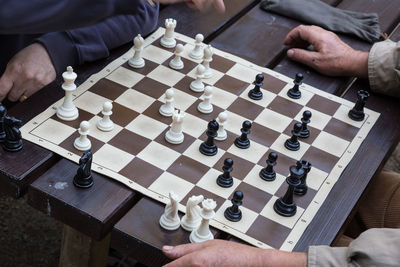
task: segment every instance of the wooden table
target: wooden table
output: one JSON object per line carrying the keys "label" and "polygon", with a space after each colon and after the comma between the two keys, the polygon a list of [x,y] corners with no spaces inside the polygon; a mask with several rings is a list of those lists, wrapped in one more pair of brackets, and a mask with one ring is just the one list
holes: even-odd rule
{"label": "wooden table", "polygon": [[[168,261],[159,249],[165,244],[179,244],[187,241],[188,233],[180,230],[173,232],[162,231],[156,222],[163,209],[163,205],[139,194],[101,175],[95,174],[95,185],[87,190],[78,190],[71,184],[76,171],[77,165],[59,157],[53,153],[26,141],[23,151],[16,153],[6,153],[0,149],[0,190],[16,198],[20,197],[28,191],[28,200],[29,204],[66,224],[64,231],[60,266],[66,266],[72,262],[77,266],[98,266],[104,257],[94,257],[95,252],[106,255],[111,233],[111,247],[134,257],[144,264],[157,266]],[[213,11],[206,13],[200,13],[190,10],[184,5],[166,6],[160,12],[160,26],[165,18],[172,17],[178,20],[177,32],[192,36],[200,32],[204,34],[206,42],[258,64],[292,77],[298,72],[304,73],[307,78],[306,83],[339,96],[355,101],[357,89],[368,88],[368,83],[350,78],[333,78],[321,75],[306,67],[288,60],[285,55],[285,48],[282,44],[283,39],[288,32],[300,22],[275,14],[265,12],[259,9],[257,0],[232,0],[227,2],[227,12],[221,15]],[[383,96],[374,95],[368,102],[368,107],[381,113],[382,115],[337,183],[313,221],[303,235],[296,247],[295,251],[305,251],[310,244],[330,244],[340,232],[348,217],[374,175],[379,172],[399,140],[400,134],[400,108],[395,100]],[[375,12],[379,14],[381,27],[384,32],[392,34],[392,40],[400,40],[400,0],[325,0],[328,4],[346,9],[364,12]],[[9,110],[9,114],[27,122],[63,96],[58,79],[23,103],[17,104]],[[98,71],[129,48],[130,43],[112,52],[109,58],[79,67],[77,83],[81,83],[92,74]],[[371,45],[348,36],[340,37],[355,48],[367,51]],[[213,230],[217,238],[236,240],[223,232]],[[82,245],[78,250],[75,245],[78,243]]]}

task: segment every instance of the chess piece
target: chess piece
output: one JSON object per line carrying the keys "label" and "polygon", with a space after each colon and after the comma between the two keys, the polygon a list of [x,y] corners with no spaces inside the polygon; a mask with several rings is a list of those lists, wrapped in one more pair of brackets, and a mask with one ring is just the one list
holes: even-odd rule
{"label": "chess piece", "polygon": [[312,166],[310,162],[303,160],[301,160],[302,167],[304,171],[304,173],[300,180],[300,185],[296,186],[294,190],[294,194],[299,195],[304,195],[307,193],[308,187],[306,183],[306,181],[308,174],[310,171]]}
{"label": "chess piece", "polygon": [[5,133],[5,139],[3,143],[2,144],[4,150],[10,152],[15,152],[20,151],[23,147],[22,138],[21,133],[19,129],[22,125],[22,121],[12,117],[6,115],[3,119],[3,125]]}
{"label": "chess piece", "polygon": [[232,206],[227,208],[224,213],[225,218],[230,221],[235,222],[236,222],[240,221],[242,217],[242,213],[240,209],[239,208],[242,204],[243,197],[243,193],[240,191],[235,191],[231,201],[232,202]]}
{"label": "chess piece", "polygon": [[248,97],[254,100],[261,100],[263,96],[263,94],[260,89],[263,84],[264,76],[261,74],[257,74],[254,82],[252,83],[255,85],[253,89],[251,89],[248,93]]}
{"label": "chess piece", "polygon": [[143,50],[144,41],[143,37],[139,34],[134,38],[134,53],[133,57],[129,59],[128,64],[130,66],[134,68],[142,68],[145,66],[145,62],[141,55],[141,54]]}
{"label": "chess piece", "polygon": [[252,125],[250,121],[247,120],[243,122],[241,130],[242,133],[241,136],[236,138],[234,142],[235,145],[239,148],[244,149],[249,148],[250,144],[250,140],[248,138],[248,134],[250,134],[251,130],[250,132],[251,125]]}
{"label": "chess piece", "polygon": [[177,23],[177,21],[171,18],[169,18],[165,20],[165,28],[166,28],[164,36],[161,38],[160,43],[163,47],[167,48],[171,48],[175,47],[176,43],[176,41],[174,38],[174,31],[176,27]]}
{"label": "chess piece", "polygon": [[276,163],[278,156],[275,152],[271,152],[268,156],[268,159],[266,160],[267,166],[260,171],[259,174],[260,178],[261,178],[266,181],[274,181],[276,177],[276,173],[274,169],[273,168],[276,164]]}
{"label": "chess piece", "polygon": [[67,66],[67,71],[62,74],[63,80],[64,78],[64,83],[62,84],[62,88],[65,92],[65,97],[63,103],[60,107],[57,108],[57,117],[65,121],[71,121],[77,119],[79,114],[78,110],[74,104],[73,102],[73,98],[72,93],[76,90],[76,86],[74,83],[75,79],[77,78],[77,74],[73,72],[73,68],[71,66]]}
{"label": "chess piece", "polygon": [[224,188],[228,188],[232,186],[233,184],[233,179],[230,173],[232,172],[233,168],[232,169],[233,164],[233,160],[231,158],[227,158],[224,160],[224,164],[222,170],[223,170],[223,174],[219,175],[216,181],[218,185]]}
{"label": "chess piece", "polygon": [[204,36],[201,34],[197,34],[195,37],[195,46],[193,50],[189,53],[189,55],[192,59],[199,60],[203,58],[203,54],[204,54],[202,47],[202,43],[204,39]]}
{"label": "chess piece", "polygon": [[197,196],[193,196],[188,199],[186,206],[186,214],[182,217],[181,224],[182,228],[186,230],[187,231],[192,231],[198,228],[201,222],[201,218],[200,215],[201,209],[199,205],[204,199],[205,198],[201,195]]}
{"label": "chess piece", "polygon": [[355,106],[349,111],[348,115],[352,120],[359,121],[363,121],[365,116],[364,109],[364,108],[366,101],[370,95],[369,92],[368,92],[364,90],[359,90],[357,93],[357,100]]}
{"label": "chess piece", "polygon": [[199,103],[197,107],[197,110],[202,113],[207,114],[212,113],[213,109],[213,105],[211,103],[212,94],[213,88],[210,86],[206,86],[204,90],[204,100]]}
{"label": "chess piece", "polygon": [[311,111],[307,110],[303,112],[303,116],[301,120],[302,124],[302,128],[299,134],[299,137],[302,138],[308,138],[310,136],[310,132],[308,128],[307,129],[307,124],[310,123],[310,119],[312,115]]}
{"label": "chess piece", "polygon": [[170,89],[167,89],[165,95],[165,104],[161,105],[159,109],[159,113],[164,116],[167,117],[171,117],[174,113],[174,91],[171,87]]}
{"label": "chess piece", "polygon": [[208,79],[212,77],[213,73],[211,68],[210,67],[210,63],[213,59],[212,60],[213,52],[210,44],[204,48],[203,53],[204,55],[202,65],[205,67],[204,78]]}
{"label": "chess piece", "polygon": [[295,187],[299,186],[301,182],[299,181],[304,174],[304,170],[300,161],[297,161],[296,166],[290,166],[290,176],[286,180],[288,187],[287,191],[284,196],[276,200],[274,204],[274,211],[283,216],[288,217],[294,216],[297,210],[297,206],[293,200],[293,195]]}
{"label": "chess piece", "polygon": [[301,73],[297,73],[294,82],[294,86],[289,90],[288,90],[287,94],[290,98],[294,99],[298,99],[301,98],[301,91],[299,90],[299,86],[302,84],[303,76]]}
{"label": "chess piece", "polygon": [[90,125],[88,121],[83,121],[80,123],[80,127],[78,130],[80,137],[76,138],[74,142],[74,147],[79,150],[82,151],[86,151],[90,149],[91,147],[91,142],[88,138],[87,136],[89,132]]}
{"label": "chess piece", "polygon": [[199,64],[197,67],[196,72],[196,79],[190,83],[190,89],[195,92],[203,92],[205,87],[204,83],[202,81],[204,74],[205,69],[203,65]]}
{"label": "chess piece", "polygon": [[225,112],[221,112],[218,116],[217,121],[219,125],[219,127],[217,133],[217,137],[215,137],[215,140],[221,141],[226,140],[227,136],[227,133],[225,129],[224,128],[227,118],[227,113]]}
{"label": "chess piece", "polygon": [[302,128],[302,124],[301,123],[297,123],[294,125],[294,129],[290,132],[292,133],[292,137],[286,140],[285,145],[286,148],[292,151],[296,151],[300,149],[300,143],[298,140],[299,135]]}
{"label": "chess piece", "polygon": [[215,209],[217,204],[214,200],[210,199],[206,199],[202,201],[202,206],[203,208],[201,210],[200,215],[202,219],[199,227],[193,231],[191,233],[189,237],[191,243],[196,243],[214,239],[214,237],[209,228],[209,222],[215,215],[214,209]]}
{"label": "chess piece", "polygon": [[7,111],[4,105],[0,102],[0,144],[2,144],[5,140],[6,134],[4,128],[4,118],[6,115]]}
{"label": "chess piece", "polygon": [[183,121],[185,114],[184,112],[179,110],[175,110],[173,115],[172,118],[173,121],[171,125],[171,128],[166,132],[165,137],[166,141],[172,144],[179,144],[183,142],[184,140],[184,135],[182,131],[183,126]]}
{"label": "chess piece", "polygon": [[73,183],[76,187],[83,188],[90,188],[93,184],[93,178],[91,173],[92,157],[92,151],[90,150],[86,152],[85,152],[79,161],[79,167],[77,171],[77,174],[74,176]]}
{"label": "chess piece", "polygon": [[173,69],[178,70],[180,70],[184,68],[184,63],[181,58],[182,58],[184,48],[182,44],[177,44],[176,47],[174,54],[175,55],[173,59],[169,62],[169,66]]}
{"label": "chess piece", "polygon": [[178,206],[179,196],[172,192],[169,193],[169,198],[170,200],[165,207],[164,213],[163,214],[160,218],[159,223],[161,227],[167,230],[175,230],[179,228],[180,224],[180,219],[178,215]]}
{"label": "chess piece", "polygon": [[98,121],[96,125],[98,129],[105,132],[112,131],[114,128],[114,124],[110,118],[110,117],[112,114],[112,110],[113,106],[111,102],[107,101],[103,104],[103,111],[102,109],[103,118]]}
{"label": "chess piece", "polygon": [[199,150],[201,153],[207,156],[213,156],[217,154],[218,150],[218,149],[214,142],[214,139],[217,135],[217,131],[219,127],[218,122],[217,124],[216,120],[213,120],[208,123],[208,128],[206,133],[208,137],[207,140],[200,145]]}

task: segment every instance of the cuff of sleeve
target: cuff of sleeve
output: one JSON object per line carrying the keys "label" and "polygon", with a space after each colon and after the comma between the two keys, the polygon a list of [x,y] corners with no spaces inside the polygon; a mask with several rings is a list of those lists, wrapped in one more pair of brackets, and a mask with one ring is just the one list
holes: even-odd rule
{"label": "cuff of sleeve", "polygon": [[347,257],[347,247],[340,247],[318,246],[310,246],[308,252],[308,267],[331,266],[348,266]]}
{"label": "cuff of sleeve", "polygon": [[77,65],[79,60],[78,53],[73,41],[70,37],[66,32],[52,32],[54,33],[49,33],[42,36],[35,41],[40,42],[47,50],[49,54],[53,64],[56,70],[57,76],[64,72],[67,66],[73,66]]}

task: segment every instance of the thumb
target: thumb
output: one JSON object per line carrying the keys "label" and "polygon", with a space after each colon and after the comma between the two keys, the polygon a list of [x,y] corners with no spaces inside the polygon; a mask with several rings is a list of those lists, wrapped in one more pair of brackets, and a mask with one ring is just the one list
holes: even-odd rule
{"label": "thumb", "polygon": [[0,77],[0,101],[2,101],[7,95],[12,88],[13,86],[13,82],[12,78],[7,75],[7,73],[4,73],[3,76]]}
{"label": "thumb", "polygon": [[292,48],[287,51],[287,56],[291,59],[307,65],[312,66],[314,65],[314,61],[318,58],[318,53],[313,51],[309,51],[302,49]]}

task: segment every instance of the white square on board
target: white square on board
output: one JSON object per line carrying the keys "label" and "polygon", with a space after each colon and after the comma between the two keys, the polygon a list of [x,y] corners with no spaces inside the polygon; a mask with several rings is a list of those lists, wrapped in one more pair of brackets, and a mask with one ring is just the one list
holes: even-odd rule
{"label": "white square on board", "polygon": [[301,160],[303,156],[310,146],[310,145],[299,140],[300,144],[300,149],[297,151],[292,151],[288,149],[284,146],[286,140],[290,138],[290,137],[284,134],[281,134],[271,146],[271,149],[281,153],[287,156],[297,160]]}
{"label": "white square on board", "polygon": [[32,132],[32,134],[37,136],[50,142],[57,144],[57,145],[61,143],[70,136],[77,130],[67,125],[52,119],[48,119],[40,125],[40,127],[35,128]]}
{"label": "white square on board", "polygon": [[128,153],[115,147],[111,146],[112,145],[104,144],[98,151],[94,153],[93,158],[95,163],[105,168],[118,172],[123,168],[131,161],[134,159],[134,155]]}
{"label": "white square on board", "polygon": [[181,79],[185,77],[185,75],[177,71],[171,69],[162,65],[160,65],[147,75],[147,76],[152,79],[167,85],[171,87],[178,83]]}
{"label": "white square on board", "polygon": [[77,107],[82,110],[88,111],[89,113],[96,114],[103,110],[103,106],[106,101],[112,102],[112,101],[97,94],[95,94],[89,91],[86,91],[86,92],[78,97],[74,102],[76,106]]}
{"label": "white square on board", "polygon": [[223,198],[227,199],[235,190],[240,183],[240,180],[237,179],[233,177],[233,184],[232,186],[228,188],[224,188],[220,186],[216,183],[216,180],[221,173],[222,175],[222,172],[218,171],[215,169],[211,168],[197,183],[196,185]]}
{"label": "white square on board", "polygon": [[338,137],[323,131],[317,136],[317,137],[312,144],[312,146],[316,147],[337,157],[341,157],[342,155],[345,151],[350,143],[347,141]]}
{"label": "white square on board", "polygon": [[233,205],[232,204],[230,200],[226,200],[220,208],[218,209],[214,218],[215,220],[220,222],[239,231],[243,233],[246,233],[247,231],[254,222],[256,219],[258,215],[257,213],[245,207],[241,206],[240,209],[242,213],[242,218],[241,220],[237,222],[233,222],[226,219],[224,215],[225,210],[229,207]]}
{"label": "white square on board", "polygon": [[167,60],[167,59],[173,55],[173,53],[164,49],[162,49],[153,45],[149,45],[143,50],[142,55],[143,58],[150,60],[156,63],[161,64]]}
{"label": "white square on board", "polygon": [[132,89],[128,89],[114,101],[126,107],[139,113],[143,112],[153,103],[155,99],[149,96],[137,91]]}
{"label": "white square on board", "polygon": [[114,129],[111,131],[107,131],[109,132],[102,131],[97,128],[97,122],[102,119],[101,117],[97,116],[96,116],[89,120],[90,125],[89,132],[89,136],[92,136],[97,139],[106,143],[118,134],[123,128],[120,126],[114,123]]}
{"label": "white square on board", "polygon": [[269,109],[264,109],[258,116],[254,121],[261,125],[276,131],[279,132],[284,132],[284,131],[289,125],[292,121],[292,119],[288,117],[276,112]]}
{"label": "white square on board", "polygon": [[129,88],[133,86],[145,77],[143,75],[136,72],[130,70],[124,67],[119,67],[114,71],[106,77],[106,78],[122,85]]}
{"label": "white square on board", "polygon": [[194,186],[195,185],[179,177],[167,172],[165,172],[151,184],[148,189],[168,197],[171,191],[178,195],[178,201],[182,200],[190,191]]}
{"label": "white square on board", "polygon": [[219,159],[221,158],[225,151],[218,147],[218,151],[216,155],[212,156],[207,156],[200,153],[199,148],[201,144],[204,141],[198,140],[194,141],[189,147],[183,154],[188,157],[193,159],[201,163],[210,167],[214,166]]}
{"label": "white square on board", "polygon": [[297,207],[297,211],[295,215],[291,217],[285,217],[278,214],[274,211],[273,206],[278,197],[274,196],[269,200],[269,201],[261,212],[260,214],[265,217],[280,224],[289,228],[292,229],[303,213],[304,209],[298,206]]}
{"label": "white square on board", "polygon": [[160,134],[169,126],[145,115],[141,114],[128,124],[125,128],[128,130],[138,134],[152,140],[156,138]]}
{"label": "white square on board", "polygon": [[276,192],[285,181],[286,179],[285,177],[277,173],[274,181],[266,181],[260,178],[259,173],[263,167],[259,165],[256,165],[248,174],[244,179],[243,182],[247,183],[270,194],[274,195]]}
{"label": "white square on board", "polygon": [[137,156],[138,157],[148,162],[161,169],[166,170],[181,154],[154,141],[153,141],[143,149]]}

